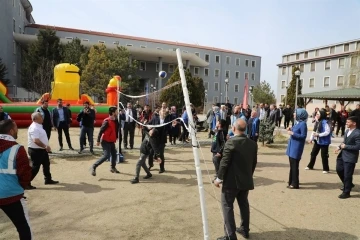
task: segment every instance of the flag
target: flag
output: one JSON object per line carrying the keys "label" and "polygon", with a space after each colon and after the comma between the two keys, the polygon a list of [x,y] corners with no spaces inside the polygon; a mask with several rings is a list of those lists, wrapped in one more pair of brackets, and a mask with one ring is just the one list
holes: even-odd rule
{"label": "flag", "polygon": [[244,109],[248,104],[249,90],[248,82],[248,78],[246,76],[245,78],[244,92],[243,99],[243,105]]}

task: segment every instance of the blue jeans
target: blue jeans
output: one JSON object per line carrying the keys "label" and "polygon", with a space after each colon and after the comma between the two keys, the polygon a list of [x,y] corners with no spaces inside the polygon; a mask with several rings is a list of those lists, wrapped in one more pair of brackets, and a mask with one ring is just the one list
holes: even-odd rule
{"label": "blue jeans", "polygon": [[83,150],[85,145],[86,145],[86,136],[87,134],[90,150],[91,152],[93,149],[93,136],[94,128],[82,126],[81,128],[80,135],[80,149]]}
{"label": "blue jeans", "polygon": [[94,163],[93,167],[96,168],[100,165],[105,161],[111,157],[111,167],[114,168],[115,168],[116,164],[117,156],[115,145],[115,142],[110,142],[102,141],[101,143],[103,150],[103,156],[98,160]]}

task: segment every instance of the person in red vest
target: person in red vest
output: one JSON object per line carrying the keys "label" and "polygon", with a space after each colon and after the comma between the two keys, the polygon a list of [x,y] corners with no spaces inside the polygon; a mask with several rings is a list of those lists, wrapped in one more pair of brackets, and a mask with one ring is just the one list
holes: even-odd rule
{"label": "person in red vest", "polygon": [[103,155],[100,159],[96,161],[92,167],[91,175],[96,176],[96,168],[108,159],[111,160],[111,165],[110,172],[115,173],[121,173],[116,169],[116,165],[117,155],[115,146],[118,136],[118,132],[119,124],[117,120],[118,112],[117,107],[109,107],[109,117],[104,119],[98,135],[97,142],[97,146],[102,145],[103,151]]}

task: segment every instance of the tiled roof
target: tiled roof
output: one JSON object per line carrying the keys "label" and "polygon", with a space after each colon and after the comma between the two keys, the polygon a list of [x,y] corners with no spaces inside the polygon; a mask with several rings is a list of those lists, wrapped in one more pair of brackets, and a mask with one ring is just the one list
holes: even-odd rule
{"label": "tiled roof", "polygon": [[315,99],[332,100],[356,101],[360,101],[360,88],[354,87],[352,88],[342,88],[334,90],[318,92],[298,95],[298,97],[311,98]]}

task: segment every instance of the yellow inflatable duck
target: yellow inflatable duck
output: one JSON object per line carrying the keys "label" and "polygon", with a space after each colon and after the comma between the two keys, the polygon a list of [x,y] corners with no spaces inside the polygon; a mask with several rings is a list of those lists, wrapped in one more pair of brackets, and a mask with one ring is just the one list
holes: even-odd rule
{"label": "yellow inflatable duck", "polygon": [[51,100],[55,100],[60,98],[66,101],[71,100],[78,100],[79,98],[80,77],[79,73],[80,69],[75,65],[67,63],[62,63],[55,66],[54,71],[54,82],[51,83],[52,92],[51,93]]}

